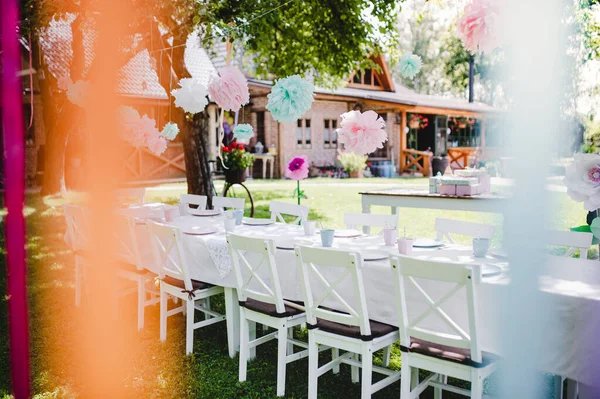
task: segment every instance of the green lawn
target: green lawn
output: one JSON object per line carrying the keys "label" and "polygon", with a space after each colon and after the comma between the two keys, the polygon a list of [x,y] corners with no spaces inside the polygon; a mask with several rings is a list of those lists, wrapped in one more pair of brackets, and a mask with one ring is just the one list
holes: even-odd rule
{"label": "green lawn", "polygon": [[[31,327],[32,385],[37,398],[76,398],[80,390],[73,346],[76,334],[76,322],[71,318],[74,301],[74,273],[72,256],[61,239],[65,228],[60,205],[66,200],[61,198],[42,198],[38,195],[28,195],[26,212],[28,233],[29,296]],[[231,360],[227,355],[225,324],[218,324],[196,332],[194,356],[184,357],[184,320],[181,315],[170,318],[167,344],[160,344],[158,337],[158,306],[146,310],[146,328],[138,334],[139,347],[132,368],[123,380],[128,397],[142,398],[266,398],[275,396],[276,374],[276,346],[274,342],[261,346],[256,360],[249,365],[247,383],[237,382],[238,365],[237,358]],[[311,208],[311,218],[321,220],[325,226],[341,227],[343,212],[361,212],[360,197],[356,192],[401,184],[417,185],[426,183],[424,179],[367,179],[355,180],[314,179],[303,182],[302,187],[309,199],[302,201]],[[501,220],[500,216],[467,212],[444,212],[436,210],[414,210],[402,209],[399,216],[401,229],[404,225],[411,236],[432,236],[434,219],[439,216],[498,224]],[[247,184],[254,196],[257,216],[267,216],[269,200],[294,202],[291,197],[295,184],[290,181],[252,181]],[[337,377],[329,373],[319,379],[319,395],[324,398],[360,396],[360,387],[351,383],[348,367],[342,367],[342,372]],[[0,399],[7,396],[10,389],[8,355],[7,296],[0,294]],[[558,203],[554,227],[565,228],[585,222],[585,214],[580,205],[571,201],[562,193],[551,193],[552,200]],[[288,397],[305,397],[307,392],[307,364],[305,360],[288,365],[287,388]],[[149,199],[175,203],[186,187],[181,184],[171,184],[149,189]],[[122,301],[122,316],[130,323],[132,331],[136,329],[135,297]],[[399,398],[399,384],[397,383],[375,395],[374,398]],[[400,351],[396,346],[392,355],[392,368],[399,369],[401,365]],[[0,268],[5,267],[4,240],[0,234]],[[0,293],[5,293],[6,274],[0,272]],[[492,394],[496,391],[493,377],[487,381],[487,391]],[[374,212],[387,213],[390,209],[375,207]],[[216,182],[217,190],[222,190],[222,183]],[[298,333],[305,338],[305,332]]]}

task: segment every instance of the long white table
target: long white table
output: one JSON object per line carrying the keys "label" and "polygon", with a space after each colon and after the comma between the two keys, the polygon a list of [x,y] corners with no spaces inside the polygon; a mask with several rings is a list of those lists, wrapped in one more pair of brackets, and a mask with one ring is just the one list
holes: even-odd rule
{"label": "long white table", "polygon": [[[600,272],[595,261],[561,258],[552,258],[548,264],[548,276],[540,279],[540,287],[552,305],[554,316],[545,330],[548,352],[538,354],[538,363],[541,370],[584,382],[595,383],[600,360],[590,354],[588,343],[592,342],[600,328],[600,321],[590,316],[600,314]],[[183,229],[192,225],[215,225],[219,229],[214,235],[184,235],[184,243],[190,263],[189,268],[192,278],[225,287],[230,355],[234,356],[239,344],[238,305],[235,280],[228,257],[222,217],[209,218],[186,216],[177,218],[171,224]],[[364,262],[363,276],[370,319],[398,326],[397,309],[391,269],[388,260]],[[500,340],[503,329],[499,323],[498,306],[508,282],[507,275],[484,277],[480,285],[479,300],[480,339],[484,350],[502,355]],[[239,226],[234,233],[279,240],[294,240],[297,244],[320,245],[317,237],[304,237],[301,227],[293,225],[274,224],[269,226]],[[287,299],[302,300],[295,256],[292,250],[278,249],[276,255],[283,294]],[[434,259],[472,263],[482,261],[472,257],[470,248],[458,246],[447,246],[442,249],[428,250],[415,250],[414,255],[426,259]],[[356,250],[380,250],[397,254],[396,247],[384,247],[382,237],[365,237],[357,239],[335,239],[335,246],[341,249]],[[466,328],[468,320],[458,298],[445,310],[461,327]],[[407,292],[410,310],[417,312],[425,306],[417,292]],[[341,290],[350,297],[343,299],[352,301],[350,280],[341,284]],[[507,267],[506,262],[489,256],[483,262]],[[423,287],[435,291],[444,291],[443,283],[433,283]],[[432,321],[431,328],[445,328],[442,322]],[[336,303],[331,302],[329,306],[336,307]]]}

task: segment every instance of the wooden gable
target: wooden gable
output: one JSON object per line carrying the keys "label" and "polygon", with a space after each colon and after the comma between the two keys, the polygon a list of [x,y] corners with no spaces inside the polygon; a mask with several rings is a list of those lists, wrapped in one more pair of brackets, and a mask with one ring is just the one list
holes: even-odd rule
{"label": "wooden gable", "polygon": [[380,70],[379,72],[373,68],[366,69],[363,71],[358,70],[349,77],[347,87],[372,90],[389,91],[396,91],[386,62],[381,55],[380,55],[370,57],[373,62],[378,65]]}

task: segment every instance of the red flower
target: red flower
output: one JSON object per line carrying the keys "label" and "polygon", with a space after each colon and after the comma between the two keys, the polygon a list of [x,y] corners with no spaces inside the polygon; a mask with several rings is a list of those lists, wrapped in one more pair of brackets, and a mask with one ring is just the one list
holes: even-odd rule
{"label": "red flower", "polygon": [[242,144],[238,144],[238,149],[241,150],[245,150],[245,146]]}
{"label": "red flower", "polygon": [[225,145],[222,149],[222,151],[226,153],[230,151],[230,150],[231,149],[226,146]]}

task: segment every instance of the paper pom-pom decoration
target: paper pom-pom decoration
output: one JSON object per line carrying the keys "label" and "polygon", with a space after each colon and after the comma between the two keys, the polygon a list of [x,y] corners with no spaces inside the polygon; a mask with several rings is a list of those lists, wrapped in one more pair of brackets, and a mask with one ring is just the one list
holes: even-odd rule
{"label": "paper pom-pom decoration", "polygon": [[156,155],[160,155],[166,151],[167,145],[167,140],[163,137],[162,137],[158,134],[153,137],[147,139],[147,146],[150,151]]}
{"label": "paper pom-pom decoration", "polygon": [[169,140],[174,140],[179,132],[179,129],[177,124],[171,122],[167,122],[164,126],[162,131],[160,135],[165,138]]}
{"label": "paper pom-pom decoration", "polygon": [[314,88],[313,84],[303,79],[298,75],[294,75],[286,78],[279,79],[273,87],[268,97],[268,103],[266,107],[271,113],[274,119],[280,122],[293,122],[310,109],[314,100],[313,96]]}
{"label": "paper pom-pom decoration", "polygon": [[486,52],[490,52],[500,45],[498,37],[498,5],[494,3],[499,0],[474,0],[465,7],[464,14],[458,21],[458,34],[462,41],[465,47],[469,49],[473,54],[479,51]]}
{"label": "paper pom-pom decoration", "polygon": [[203,111],[208,103],[207,97],[207,88],[197,80],[192,78],[184,78],[179,81],[180,88],[172,90],[171,93],[175,98],[175,105],[183,109],[185,112],[193,114]]}
{"label": "paper pom-pom decoration", "polygon": [[71,103],[83,108],[86,102],[89,95],[90,85],[87,81],[80,80],[68,86],[67,93],[67,97]]}
{"label": "paper pom-pom decoration", "polygon": [[238,111],[241,107],[249,102],[250,98],[247,79],[240,70],[232,66],[227,66],[219,70],[219,75],[212,76],[208,89],[211,100],[215,101],[217,105],[226,111]]}
{"label": "paper pom-pom decoration", "polygon": [[59,78],[57,82],[57,85],[60,90],[67,91],[68,89],[73,83],[70,77],[69,76],[66,76]]}
{"label": "paper pom-pom decoration", "polygon": [[582,202],[585,209],[589,211],[593,211],[600,208],[600,156],[596,154],[586,154],[578,153],[574,155],[574,162],[566,168],[564,182],[567,189],[568,196],[575,201]]}
{"label": "paper pom-pom decoration", "polygon": [[293,180],[302,180],[308,177],[309,171],[308,159],[304,156],[300,157],[295,157],[289,162],[285,171],[285,176]]}
{"label": "paper pom-pom decoration", "polygon": [[253,128],[251,125],[247,124],[237,124],[233,130],[233,134],[236,139],[245,140],[247,140],[251,138],[253,134]]}
{"label": "paper pom-pom decoration", "polygon": [[339,143],[344,144],[346,150],[352,152],[363,155],[369,154],[383,147],[383,143],[388,139],[385,129],[385,121],[375,112],[370,110],[363,113],[359,111],[351,111],[341,115],[342,120],[338,132],[338,139]]}
{"label": "paper pom-pom decoration", "polygon": [[399,64],[399,69],[400,73],[403,77],[411,79],[415,77],[420,70],[422,65],[421,57],[410,52],[406,52],[401,56]]}

